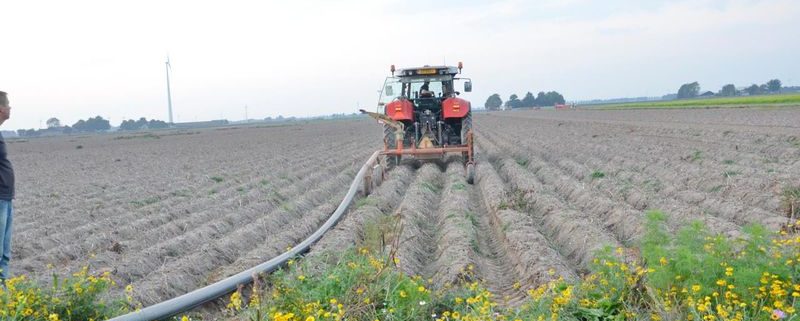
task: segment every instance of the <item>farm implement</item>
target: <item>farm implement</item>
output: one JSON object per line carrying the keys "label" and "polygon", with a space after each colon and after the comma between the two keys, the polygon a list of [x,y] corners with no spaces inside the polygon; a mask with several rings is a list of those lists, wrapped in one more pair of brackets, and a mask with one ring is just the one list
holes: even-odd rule
{"label": "farm implement", "polygon": [[[458,67],[448,66],[427,66],[396,70],[393,64],[390,69],[392,75],[386,78],[381,89],[378,105],[379,112],[360,111],[376,119],[384,127],[384,148],[381,154],[387,157],[388,161],[396,165],[406,156],[421,160],[440,159],[449,154],[461,154],[465,168],[465,175],[469,184],[474,183],[475,174],[471,106],[470,102],[458,97],[461,93],[455,90],[454,82],[464,80],[464,92],[471,92],[472,84],[470,78],[458,78],[463,65],[459,63]],[[379,111],[383,107],[383,114]]]}

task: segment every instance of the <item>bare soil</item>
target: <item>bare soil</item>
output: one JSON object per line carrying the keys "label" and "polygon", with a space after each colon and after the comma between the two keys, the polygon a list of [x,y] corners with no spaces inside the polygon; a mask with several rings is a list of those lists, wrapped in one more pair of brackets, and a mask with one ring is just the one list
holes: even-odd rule
{"label": "bare soil", "polygon": [[[370,222],[393,216],[401,221],[400,243],[381,245],[396,251],[400,269],[411,275],[418,275],[439,287],[478,278],[505,304],[516,305],[529,289],[557,277],[576,278],[586,269],[596,251],[605,247],[631,247],[641,238],[646,211],[658,209],[667,214],[671,229],[699,219],[714,231],[735,237],[746,224],[757,223],[776,228],[787,221],[781,198],[783,190],[800,182],[800,109],[701,109],[697,110],[555,111],[525,111],[476,113],[477,177],[475,185],[466,184],[460,159],[404,163],[388,172],[385,182],[369,196],[357,198],[346,217],[313,248],[310,255],[333,252],[364,242],[378,242]],[[358,168],[372,151],[381,147],[380,127],[368,120],[299,124],[280,127],[254,127],[66,137],[13,142],[8,146],[18,177],[12,272],[31,274],[45,281],[52,270],[67,273],[88,264],[94,270],[109,269],[120,284],[133,283],[136,297],[146,305],[186,292],[269,259],[311,234],[333,212]]]}
{"label": "bare soil", "polygon": [[[730,236],[740,235],[742,227],[754,222],[775,228],[788,221],[780,204],[783,189],[800,183],[800,124],[787,119],[800,119],[800,109],[711,109],[706,110],[554,111],[519,111],[476,114],[478,177],[476,185],[465,185],[463,192],[451,187],[459,183],[453,176],[461,167],[456,160],[443,165],[425,164],[411,173],[415,177],[395,206],[371,212],[377,217],[399,215],[405,224],[398,251],[401,255],[400,268],[410,274],[419,275],[440,286],[461,280],[464,267],[474,267],[477,278],[482,279],[502,302],[515,305],[526,290],[556,277],[574,278],[585,271],[597,250],[634,246],[643,233],[646,212],[659,209],[668,215],[670,227],[674,229],[691,221],[701,221],[715,231]],[[364,226],[347,224],[337,229],[336,234],[348,235],[347,244],[356,244]],[[398,172],[406,182],[410,164],[389,172],[389,183]]]}
{"label": "bare soil", "polygon": [[9,143],[9,154],[16,170],[18,182],[13,245],[12,274],[25,273],[46,281],[52,272],[67,273],[89,264],[93,270],[110,270],[119,284],[133,284],[136,299],[147,305],[181,294],[240,271],[269,258],[302,240],[320,225],[339,203],[355,173],[380,139],[374,124],[364,121],[336,121],[273,127],[254,126],[186,131],[158,131],[150,133],[120,133],[35,139]]}

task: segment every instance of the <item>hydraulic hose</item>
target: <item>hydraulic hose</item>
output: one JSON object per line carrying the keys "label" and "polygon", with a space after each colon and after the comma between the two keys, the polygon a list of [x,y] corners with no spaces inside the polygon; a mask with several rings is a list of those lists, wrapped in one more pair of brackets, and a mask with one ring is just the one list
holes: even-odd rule
{"label": "hydraulic hose", "polygon": [[288,251],[261,264],[217,282],[182,295],[144,308],[140,310],[110,319],[110,321],[145,321],[166,319],[221,297],[236,290],[239,285],[251,283],[253,275],[272,272],[284,265],[290,259],[308,251],[312,245],[320,239],[344,214],[353,200],[366,175],[379,156],[379,152],[375,151],[358,172],[352,182],[345,197],[334,212],[323,225],[307,238]]}

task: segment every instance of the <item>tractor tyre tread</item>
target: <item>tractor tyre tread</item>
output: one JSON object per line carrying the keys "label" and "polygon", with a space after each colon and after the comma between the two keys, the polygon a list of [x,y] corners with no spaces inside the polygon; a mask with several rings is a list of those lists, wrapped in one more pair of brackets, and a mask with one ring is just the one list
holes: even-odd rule
{"label": "tractor tyre tread", "polygon": [[467,115],[462,119],[461,130],[461,143],[462,145],[466,144],[467,135],[468,131],[472,129],[472,118],[471,111],[467,113]]}

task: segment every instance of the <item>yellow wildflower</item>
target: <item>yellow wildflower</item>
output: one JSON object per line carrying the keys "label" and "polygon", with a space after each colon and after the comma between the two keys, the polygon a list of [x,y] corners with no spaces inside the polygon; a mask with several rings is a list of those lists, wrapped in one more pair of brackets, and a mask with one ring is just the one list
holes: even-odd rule
{"label": "yellow wildflower", "polygon": [[228,309],[236,310],[240,310],[242,307],[242,301],[241,294],[238,290],[231,295],[229,304],[227,306]]}

